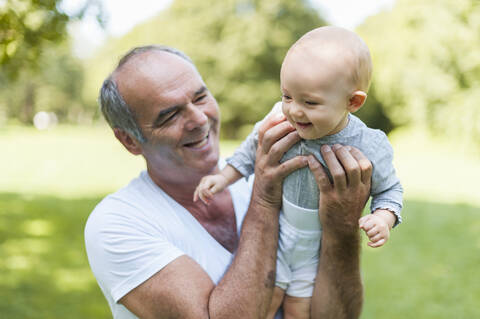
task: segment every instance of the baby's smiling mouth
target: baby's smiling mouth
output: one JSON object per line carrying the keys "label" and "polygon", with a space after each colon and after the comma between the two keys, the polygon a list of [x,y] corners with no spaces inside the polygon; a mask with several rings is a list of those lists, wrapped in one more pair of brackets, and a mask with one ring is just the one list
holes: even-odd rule
{"label": "baby's smiling mouth", "polygon": [[303,129],[306,128],[307,128],[313,124],[310,122],[303,122],[305,123],[299,122],[295,122],[296,126]]}

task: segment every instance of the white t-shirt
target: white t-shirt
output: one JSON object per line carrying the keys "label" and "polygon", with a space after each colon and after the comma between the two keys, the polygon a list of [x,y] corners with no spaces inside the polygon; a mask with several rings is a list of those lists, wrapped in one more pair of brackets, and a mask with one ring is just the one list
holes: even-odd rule
{"label": "white t-shirt", "polygon": [[[192,258],[207,272],[214,283],[218,283],[231,262],[233,255],[215,240],[190,213],[159,188],[151,179],[145,170],[139,176],[130,182],[127,186],[108,196],[99,203],[89,217],[85,229],[85,239],[88,258],[92,270],[102,291],[108,302],[115,319],[138,318],[117,301],[122,297],[156,273],[169,263],[178,257],[185,254]],[[251,188],[244,178],[229,187],[234,206],[238,234],[249,204]]]}

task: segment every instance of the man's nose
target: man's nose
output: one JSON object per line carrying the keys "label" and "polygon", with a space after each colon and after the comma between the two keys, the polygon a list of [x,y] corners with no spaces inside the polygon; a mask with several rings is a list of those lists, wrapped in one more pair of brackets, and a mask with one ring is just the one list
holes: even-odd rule
{"label": "man's nose", "polygon": [[186,116],[187,116],[187,120],[185,128],[190,131],[203,126],[208,123],[208,118],[204,111],[202,107],[199,107],[191,103],[189,103]]}

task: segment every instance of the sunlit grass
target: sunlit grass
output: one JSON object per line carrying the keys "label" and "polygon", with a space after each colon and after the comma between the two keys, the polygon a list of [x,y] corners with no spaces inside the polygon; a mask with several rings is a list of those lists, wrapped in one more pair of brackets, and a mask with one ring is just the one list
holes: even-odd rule
{"label": "sunlit grass", "polygon": [[[37,131],[30,128],[12,127],[0,129],[0,164],[3,169],[0,175],[0,318],[111,318],[108,306],[90,271],[84,250],[83,229],[87,216],[104,195],[124,185],[144,167],[143,160],[126,152],[105,125],[91,128],[62,126],[49,131]],[[393,231],[389,244],[379,249],[372,249],[363,244],[362,269],[365,285],[365,306],[362,318],[480,318],[480,309],[477,304],[480,299],[480,236],[480,196],[476,185],[480,177],[480,158],[458,148],[448,142],[431,139],[418,132],[400,132],[392,135],[397,170],[405,188],[407,198],[404,211],[405,223]],[[229,156],[240,141],[223,141],[221,147],[222,156]]]}

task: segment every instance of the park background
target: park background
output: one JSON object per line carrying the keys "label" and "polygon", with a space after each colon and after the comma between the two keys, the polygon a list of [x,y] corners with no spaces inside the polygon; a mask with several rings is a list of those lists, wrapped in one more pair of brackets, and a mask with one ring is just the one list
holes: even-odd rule
{"label": "park background", "polygon": [[[90,212],[104,196],[124,185],[144,167],[143,160],[127,153],[116,140],[100,114],[96,100],[102,81],[125,51],[134,46],[155,43],[163,43],[179,48],[191,56],[220,105],[222,116],[221,156],[228,156],[279,97],[279,67],[288,47],[301,35],[312,28],[337,22],[328,11],[328,1],[274,0],[216,0],[162,1],[162,8],[149,13],[148,18],[122,33],[104,32],[103,37],[97,37],[98,30],[108,30],[110,21],[115,20],[105,4],[126,6],[123,1],[0,0],[0,258],[0,318],[111,318],[108,306],[90,271],[83,244],[83,227]],[[367,124],[387,132],[395,150],[395,164],[405,189],[404,223],[394,230],[388,245],[378,249],[368,248],[363,242],[362,269],[365,286],[365,303],[362,318],[480,318],[480,123],[480,1],[473,0],[389,0],[387,5],[346,26],[359,33],[371,49],[374,65],[373,80],[367,104],[357,113]],[[343,13],[360,10],[362,6],[355,2],[339,1]]]}

